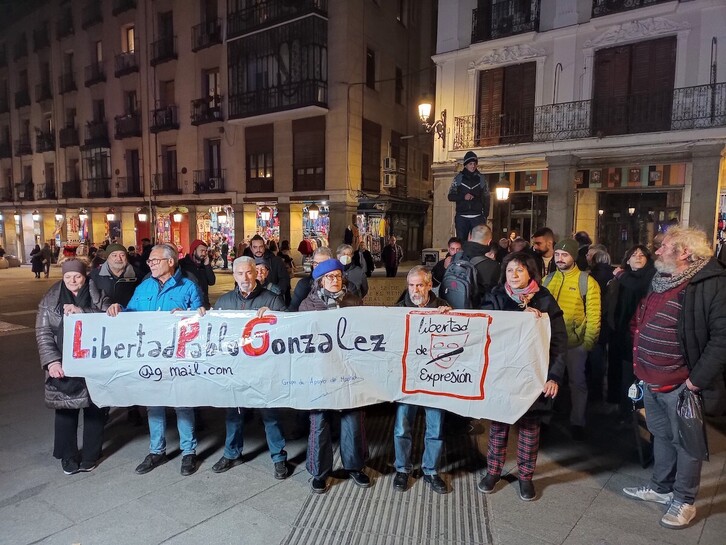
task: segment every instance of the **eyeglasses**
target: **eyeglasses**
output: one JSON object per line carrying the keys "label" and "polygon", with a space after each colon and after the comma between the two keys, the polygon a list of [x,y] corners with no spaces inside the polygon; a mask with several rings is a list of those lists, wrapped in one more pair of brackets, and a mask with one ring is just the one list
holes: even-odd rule
{"label": "eyeglasses", "polygon": [[330,273],[323,275],[323,278],[329,281],[335,281],[342,280],[343,276],[339,273]]}
{"label": "eyeglasses", "polygon": [[164,258],[160,259],[147,259],[146,263],[150,266],[155,266],[164,261],[166,261],[171,258]]}

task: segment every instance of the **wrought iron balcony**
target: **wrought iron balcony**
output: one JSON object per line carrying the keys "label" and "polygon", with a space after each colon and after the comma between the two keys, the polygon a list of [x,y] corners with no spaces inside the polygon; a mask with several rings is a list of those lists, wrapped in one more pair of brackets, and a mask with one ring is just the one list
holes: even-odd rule
{"label": "wrought iron balcony", "polygon": [[46,131],[48,132],[36,131],[36,151],[40,153],[40,152],[44,152],[55,151],[55,135],[54,131]]}
{"label": "wrought iron balcony", "polygon": [[0,201],[7,202],[12,202],[14,199],[12,186],[8,186],[6,187],[0,187]]}
{"label": "wrought iron balcony", "polygon": [[34,201],[34,185],[32,180],[24,180],[19,183],[15,184],[15,200],[22,201]]}
{"label": "wrought iron balcony", "polygon": [[153,195],[174,194],[181,194],[182,192],[178,184],[178,173],[175,172],[171,173],[158,173],[153,175]]}
{"label": "wrought iron balcony", "polygon": [[49,29],[46,24],[46,26],[33,30],[33,49],[35,53],[47,47],[49,47],[50,43],[50,35]]}
{"label": "wrought iron balcony", "polygon": [[31,141],[29,135],[25,135],[19,139],[15,140],[15,156],[31,155],[33,152]]}
{"label": "wrought iron balcony", "polygon": [[674,0],[592,0],[592,18],[626,11],[661,3],[668,2]]}
{"label": "wrought iron balcony", "polygon": [[27,41],[25,36],[23,33],[13,47],[13,59],[16,61],[26,56],[27,56],[28,52]]}
{"label": "wrought iron balcony", "polygon": [[131,113],[125,114],[115,117],[115,139],[118,140],[133,137],[141,137],[141,118],[139,112],[133,112]]}
{"label": "wrought iron balcony", "polygon": [[30,105],[30,94],[28,89],[22,89],[15,92],[15,107],[18,108],[25,107]]}
{"label": "wrought iron balcony", "polygon": [[84,143],[84,147],[92,148],[93,147],[103,147],[108,148],[110,145],[106,120],[95,120],[86,123],[86,133]]}
{"label": "wrought iron balcony", "polygon": [[61,16],[56,25],[56,36],[59,41],[66,37],[74,34],[75,31],[71,9],[67,9]]}
{"label": "wrought iron balcony", "polygon": [[113,0],[112,15],[116,16],[126,11],[137,8],[136,0]]}
{"label": "wrought iron balcony", "polygon": [[94,178],[89,178],[86,180],[88,189],[87,196],[89,198],[109,198],[111,195],[111,191],[110,187],[111,179],[110,177],[98,177]]}
{"label": "wrought iron balcony", "polygon": [[35,94],[35,98],[36,102],[41,102],[52,99],[52,91],[51,86],[49,82],[45,83],[41,83],[36,85]]}
{"label": "wrought iron balcony", "polygon": [[63,148],[71,147],[79,145],[79,137],[77,128],[73,126],[69,126],[62,128],[59,132],[59,139],[60,147]]}
{"label": "wrought iron balcony", "polygon": [[143,196],[142,186],[143,188],[143,181],[141,176],[134,177],[117,177],[118,197],[139,197]]}
{"label": "wrought iron balcony", "polygon": [[222,108],[223,98],[221,95],[215,95],[193,100],[191,106],[191,124],[196,126],[212,122],[224,120]]}
{"label": "wrought iron balcony", "polygon": [[666,131],[726,127],[726,82],[614,98],[586,100],[546,105],[527,110],[504,112],[497,116],[483,116],[473,115],[454,118],[454,149],[466,149],[504,144],[530,142],[542,142]]}
{"label": "wrought iron balcony", "polygon": [[135,51],[129,51],[131,52],[126,52],[116,55],[115,60],[115,76],[120,77],[135,72],[139,71],[138,53]]}
{"label": "wrought iron balcony", "polygon": [[70,179],[62,183],[61,192],[62,190],[62,198],[81,198],[81,183],[79,179]]}
{"label": "wrought iron balcony", "polygon": [[36,200],[56,200],[56,189],[54,183],[44,183],[36,186]]}
{"label": "wrought iron balcony", "polygon": [[295,2],[291,2],[284,0],[270,0],[263,2],[247,3],[248,7],[239,10],[229,14],[227,20],[227,37],[232,38],[266,27],[278,24],[288,20],[297,19],[305,15],[314,13],[327,16],[328,0],[299,0]]}
{"label": "wrought iron balcony", "polygon": [[198,194],[211,193],[224,193],[225,189],[225,185],[226,169],[213,169],[209,170],[194,170],[194,193]]}
{"label": "wrought iron balcony", "polygon": [[195,52],[214,45],[222,43],[222,32],[221,19],[215,19],[215,20],[203,22],[192,27],[192,51]]}
{"label": "wrought iron balcony", "polygon": [[0,158],[11,158],[12,156],[12,150],[11,145],[9,141],[1,141],[0,144]]}
{"label": "wrought iron balcony", "polygon": [[84,30],[103,21],[103,17],[101,8],[103,4],[97,0],[91,0],[83,6],[82,14],[82,27]]}
{"label": "wrought iron balcony", "polygon": [[75,81],[75,76],[72,72],[60,75],[58,81],[59,94],[64,94],[70,92],[76,91],[77,87]]}
{"label": "wrought iron balcony", "polygon": [[96,84],[101,83],[106,81],[106,77],[103,62],[97,62],[85,67],[85,86],[90,87]]}
{"label": "wrought iron balcony", "polygon": [[176,36],[165,36],[151,44],[151,56],[150,63],[152,67],[162,63],[177,59],[177,40]]}
{"label": "wrought iron balcony", "polygon": [[229,96],[229,118],[234,119],[299,108],[313,105],[327,108],[327,82],[320,80],[307,80],[233,95]]}
{"label": "wrought iron balcony", "polygon": [[540,0],[510,0],[504,2],[488,3],[482,8],[473,9],[471,42],[476,43],[539,30]]}
{"label": "wrought iron balcony", "polygon": [[0,114],[8,113],[10,111],[9,102],[7,96],[0,98]]}
{"label": "wrought iron balcony", "polygon": [[151,110],[150,115],[150,132],[155,133],[171,130],[175,130],[179,128],[178,113],[178,108],[175,104],[162,107]]}

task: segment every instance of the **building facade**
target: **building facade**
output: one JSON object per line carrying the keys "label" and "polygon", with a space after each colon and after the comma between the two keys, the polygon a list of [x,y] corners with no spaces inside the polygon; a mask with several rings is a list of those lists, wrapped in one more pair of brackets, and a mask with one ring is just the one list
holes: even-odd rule
{"label": "building facade", "polygon": [[445,195],[466,151],[475,150],[491,187],[506,186],[510,191],[507,201],[494,201],[491,218],[497,237],[514,231],[528,239],[535,230],[547,224],[560,238],[582,229],[607,246],[616,262],[633,243],[648,243],[669,224],[680,221],[701,226],[715,238],[722,233],[725,210],[720,210],[726,175],[724,152],[726,130],[726,4],[717,0],[672,1],[654,0],[443,0],[439,3],[436,64],[438,109],[447,111],[446,145],[435,152],[434,245],[443,245],[453,229],[453,210]]}
{"label": "building facade", "polygon": [[111,238],[130,246],[145,237],[178,245],[184,252],[193,238],[236,244],[260,232],[265,238],[290,241],[294,250],[305,237],[317,244],[339,245],[349,230],[377,249],[388,234],[398,235],[412,256],[431,243],[432,216],[431,136],[420,135],[414,106],[422,94],[433,91],[434,1],[422,2],[414,11],[406,1],[392,3],[369,0],[265,0],[111,0],[71,1],[39,1],[7,19],[0,50],[0,244],[25,260],[33,244],[100,243]]}

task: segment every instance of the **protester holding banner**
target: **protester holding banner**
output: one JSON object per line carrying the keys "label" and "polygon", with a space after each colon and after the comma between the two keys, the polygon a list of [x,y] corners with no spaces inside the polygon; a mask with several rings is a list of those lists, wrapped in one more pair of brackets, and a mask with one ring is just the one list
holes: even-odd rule
{"label": "protester holding banner", "polygon": [[[87,275],[87,264],[79,259],[67,259],[61,265],[63,280],[54,284],[40,302],[36,322],[36,332],[41,366],[46,371],[45,392],[45,405],[55,410],[54,458],[60,459],[64,473],[70,475],[81,471],[88,472],[94,469],[100,457],[103,440],[104,412],[91,401],[84,378],[65,377],[62,361],[63,345],[63,315],[93,312],[104,312],[111,302]],[[79,454],[77,440],[79,413],[81,408],[84,414],[83,445]]]}
{"label": "protester holding banner", "polygon": [[[550,410],[564,374],[567,349],[567,333],[562,311],[554,298],[546,288],[540,285],[539,269],[533,255],[521,252],[508,255],[502,262],[503,273],[502,282],[486,296],[483,306],[484,310],[519,311],[533,312],[539,318],[544,312],[549,316],[551,332],[549,351],[549,369],[542,395],[518,422],[519,432],[517,446],[517,458],[520,498],[525,501],[535,500],[536,494],[532,479],[536,464],[539,445],[540,417],[542,413]],[[492,493],[500,477],[505,460],[510,424],[492,421],[489,434],[486,475],[478,482],[478,489],[485,494]]]}
{"label": "protester holding banner", "polygon": [[[263,287],[257,279],[256,260],[244,255],[234,260],[232,268],[236,286],[233,290],[221,296],[214,307],[219,310],[253,310],[268,309],[274,311],[282,311],[285,307],[284,301],[279,293],[275,293]],[[244,413],[242,408],[227,408],[226,413],[226,437],[223,457],[211,468],[214,473],[222,473],[241,463],[244,438]],[[285,449],[285,439],[276,416],[278,412],[274,409],[260,409],[268,445],[274,466],[274,478],[283,480],[288,476],[287,455]]]}
{"label": "protester holding banner", "polygon": [[[109,316],[116,316],[121,310],[132,311],[157,311],[198,310],[204,312],[203,296],[198,284],[183,275],[179,266],[177,249],[170,244],[161,244],[153,247],[147,262],[151,270],[151,275],[140,284],[125,309],[118,304],[111,305],[108,310]],[[150,436],[150,452],[139,466],[135,470],[137,474],[146,474],[158,466],[167,462],[165,433],[166,427],[166,407],[147,407]],[[176,407],[176,414],[182,454],[181,475],[188,476],[197,471],[194,409],[185,407]]]}
{"label": "protester holding banner", "polygon": [[[320,311],[362,305],[362,300],[348,291],[344,277],[344,266],[336,259],[329,259],[316,265],[312,273],[314,281],[310,294],[300,305],[300,311]],[[307,469],[312,476],[311,488],[313,493],[320,494],[327,492],[327,477],[333,469],[333,447],[330,428],[333,414],[331,411],[310,411],[310,429],[308,442]],[[340,439],[340,452],[343,465],[356,485],[364,488],[372,486],[370,479],[363,471],[367,449],[364,424],[364,411],[359,408],[340,411],[341,428]]]}
{"label": "protester holding banner", "polygon": [[[444,428],[445,410],[424,406],[426,427],[424,441],[424,449],[421,466],[425,481],[435,493],[444,494],[448,492],[447,486],[438,473],[439,463],[444,447]],[[396,408],[396,418],[394,426],[395,465],[396,473],[393,483],[393,489],[404,492],[407,488],[409,475],[413,468],[411,461],[412,439],[412,428],[420,406],[403,403],[397,403]],[[437,297],[432,290],[432,273],[425,267],[421,265],[412,267],[407,276],[407,290],[403,300],[398,302],[396,306],[404,307],[437,309],[442,313],[452,309],[446,301]]]}

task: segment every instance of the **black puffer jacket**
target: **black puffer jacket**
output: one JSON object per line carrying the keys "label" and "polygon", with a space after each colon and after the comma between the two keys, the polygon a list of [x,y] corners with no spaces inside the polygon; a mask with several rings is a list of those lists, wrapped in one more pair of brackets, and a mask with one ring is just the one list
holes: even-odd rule
{"label": "black puffer jacket", "polygon": [[[470,172],[466,169],[464,169],[456,175],[448,192],[448,200],[456,203],[456,214],[461,215],[482,215],[486,218],[489,215],[490,203],[491,198],[488,183],[483,175],[477,171]],[[467,194],[471,194],[475,198],[468,200],[465,198]]]}

